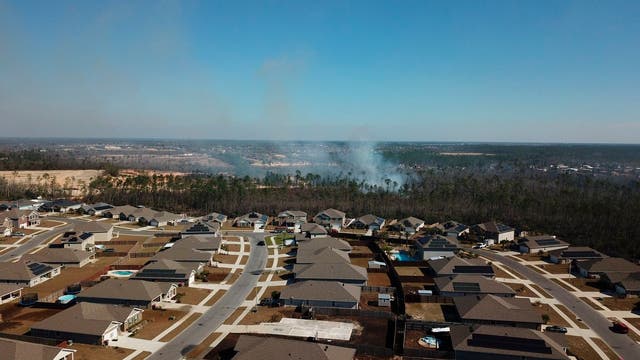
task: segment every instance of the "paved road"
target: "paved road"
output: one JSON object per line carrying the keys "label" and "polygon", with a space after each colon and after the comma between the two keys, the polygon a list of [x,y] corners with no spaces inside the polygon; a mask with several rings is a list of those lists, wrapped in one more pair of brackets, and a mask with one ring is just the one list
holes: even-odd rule
{"label": "paved road", "polygon": [[[250,239],[251,249],[248,261],[242,274],[222,297],[192,325],[158,351],[150,356],[146,360],[176,360],[180,359],[212,333],[216,329],[242,304],[256,285],[262,271],[265,267],[267,262],[267,246],[257,246],[257,242],[263,240],[267,233],[251,233],[243,232],[236,234]],[[237,235],[230,232],[229,235]]]}
{"label": "paved road", "polygon": [[1,255],[0,256],[0,261],[6,261],[10,260],[15,257],[23,255],[31,251],[32,249],[55,236],[56,236],[70,229],[72,227],[68,225],[59,227],[34,236],[27,240],[17,247]]}
{"label": "paved road", "polygon": [[474,252],[494,261],[498,261],[513,269],[543,288],[552,296],[572,311],[587,325],[596,333],[615,351],[624,359],[630,360],[640,358],[640,345],[636,344],[633,340],[626,335],[614,333],[610,330],[611,322],[598,312],[567,290],[533,270],[528,268],[517,261],[485,250],[471,250]]}

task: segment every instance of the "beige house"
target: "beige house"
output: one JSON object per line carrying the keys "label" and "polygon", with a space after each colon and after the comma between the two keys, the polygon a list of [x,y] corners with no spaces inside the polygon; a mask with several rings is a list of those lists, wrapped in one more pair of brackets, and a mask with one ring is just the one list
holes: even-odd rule
{"label": "beige house", "polygon": [[17,262],[0,262],[0,283],[4,283],[19,284],[28,287],[32,287],[59,275],[62,267],[58,265],[50,265],[26,260],[22,260]]}
{"label": "beige house", "polygon": [[78,224],[74,226],[75,231],[82,233],[90,233],[94,235],[94,241],[109,241],[113,238],[113,234],[114,226],[111,224],[103,222],[91,221],[86,222]]}
{"label": "beige house", "polygon": [[71,349],[54,346],[51,346],[11,339],[5,338],[0,338],[0,352],[3,360],[74,360],[75,349]]}

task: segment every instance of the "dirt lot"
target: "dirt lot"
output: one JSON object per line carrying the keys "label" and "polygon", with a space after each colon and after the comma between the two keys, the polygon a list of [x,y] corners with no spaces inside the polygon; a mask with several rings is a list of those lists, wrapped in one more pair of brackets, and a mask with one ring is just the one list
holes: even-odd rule
{"label": "dirt lot", "polygon": [[353,244],[351,253],[354,254],[369,254],[373,255],[372,251],[366,246],[360,245],[354,245]]}
{"label": "dirt lot", "polygon": [[397,272],[399,276],[423,276],[429,271],[425,268],[413,267],[408,266],[406,267],[395,267],[396,271]]}
{"label": "dirt lot", "polygon": [[368,273],[368,285],[373,286],[391,286],[391,282],[389,277],[387,273]]}
{"label": "dirt lot", "polygon": [[180,298],[180,303],[195,305],[198,305],[205,297],[211,293],[211,290],[195,288],[187,287],[179,287],[177,293],[178,295],[183,294]]}
{"label": "dirt lot", "polygon": [[597,353],[583,338],[575,336],[566,336],[568,344],[567,348],[570,355],[576,356],[580,360],[601,360],[600,356]]}
{"label": "dirt lot", "polygon": [[368,267],[368,262],[371,260],[367,258],[350,258],[351,262],[351,264],[358,266],[360,266],[366,268]]}
{"label": "dirt lot", "polygon": [[[136,332],[135,337],[143,339],[151,340],[178,320],[187,314],[187,312],[174,310],[154,310],[148,309],[143,312],[143,326],[140,330]],[[176,317],[173,321],[168,319],[172,316]]]}
{"label": "dirt lot", "polygon": [[207,276],[208,282],[217,283],[219,283],[225,279],[230,272],[231,269],[226,268],[206,267],[204,271],[205,271],[209,274]]}
{"label": "dirt lot", "polygon": [[218,290],[212,298],[208,300],[205,304],[207,306],[211,306],[215,304],[226,292],[226,290]]}
{"label": "dirt lot", "polygon": [[2,320],[0,323],[0,332],[12,334],[23,334],[30,330],[31,325],[47,318],[61,311],[57,309],[41,309],[26,307],[21,307],[15,302],[0,305],[0,313]]}
{"label": "dirt lot", "polygon": [[621,299],[614,297],[603,298],[602,304],[611,310],[630,311],[634,309],[640,309],[640,298],[621,298]]}
{"label": "dirt lot", "polygon": [[59,290],[64,290],[69,285],[83,281],[88,279],[99,278],[100,275],[105,273],[107,267],[117,260],[117,258],[99,258],[93,263],[86,265],[81,268],[68,267],[63,269],[59,275],[45,282],[28,289],[23,289],[23,294],[25,293],[38,292],[39,298],[43,298],[50,294]]}
{"label": "dirt lot", "polygon": [[68,347],[68,348],[77,350],[74,355],[74,360],[119,360],[123,359],[135,351],[130,349],[129,349],[91,345],[76,343]]}
{"label": "dirt lot", "polygon": [[528,297],[538,297],[534,292],[525,285],[524,284],[504,282],[502,283],[510,287],[515,291],[517,296]]}
{"label": "dirt lot", "polygon": [[199,318],[202,314],[200,313],[193,313],[187,319],[174,329],[160,339],[160,341],[166,342],[170,341],[181,332],[188,327]]}
{"label": "dirt lot", "polygon": [[406,314],[413,319],[428,321],[445,321],[444,313],[442,308],[443,304],[435,303],[406,303]]}
{"label": "dirt lot", "polygon": [[549,316],[549,320],[546,325],[557,325],[565,327],[570,327],[569,323],[563,318],[552,308],[547,304],[533,305],[539,311],[542,316],[545,314]]}
{"label": "dirt lot", "polygon": [[223,255],[217,254],[215,255],[214,256],[214,260],[221,263],[228,264],[234,264],[237,260],[238,255]]}
{"label": "dirt lot", "polygon": [[252,325],[259,324],[263,322],[279,322],[283,318],[293,317],[295,311],[295,307],[275,307],[257,306],[258,312],[249,312],[246,317],[242,319],[242,321],[238,324],[245,325]]}
{"label": "dirt lot", "polygon": [[577,324],[579,328],[584,329],[589,329],[589,327],[587,326],[579,320],[578,319],[575,314],[563,305],[559,304],[555,306],[573,321],[573,322]]}
{"label": "dirt lot", "polygon": [[93,179],[102,174],[102,170],[30,170],[28,171],[0,171],[0,177],[4,177],[7,181],[25,184],[31,182],[32,184],[45,183],[50,183],[55,178],[56,183],[61,186],[65,186],[66,181],[70,187],[77,187],[80,182],[87,184],[89,184]]}

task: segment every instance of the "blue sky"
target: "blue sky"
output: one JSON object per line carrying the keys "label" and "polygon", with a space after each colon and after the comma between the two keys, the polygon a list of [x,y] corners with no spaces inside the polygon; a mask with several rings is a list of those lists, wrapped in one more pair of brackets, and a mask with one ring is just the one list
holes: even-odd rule
{"label": "blue sky", "polygon": [[240,139],[604,142],[640,143],[640,1],[312,1],[76,1],[0,1],[0,118],[3,136],[138,137]]}

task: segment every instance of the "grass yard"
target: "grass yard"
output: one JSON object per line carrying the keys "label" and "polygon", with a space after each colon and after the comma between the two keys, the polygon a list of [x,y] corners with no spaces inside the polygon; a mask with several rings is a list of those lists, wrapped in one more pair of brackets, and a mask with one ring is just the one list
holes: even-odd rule
{"label": "grass yard", "polygon": [[205,304],[205,306],[211,306],[215,304],[226,292],[226,290],[218,290],[213,297],[208,300]]}
{"label": "grass yard", "polygon": [[567,342],[568,343],[567,347],[569,354],[575,356],[579,360],[602,360],[598,354],[583,338],[575,336],[566,336]]}
{"label": "grass yard", "polygon": [[[157,336],[188,313],[184,311],[170,310],[154,310],[148,309],[143,312],[143,326],[140,330],[136,332],[135,337],[143,339],[151,340]],[[173,317],[173,321],[169,319]]]}
{"label": "grass yard", "polygon": [[395,267],[396,271],[397,272],[399,276],[408,276],[421,277],[425,275],[425,274],[422,269],[418,267],[408,266],[403,266],[401,267],[397,266],[399,267]]}
{"label": "grass yard", "polygon": [[213,332],[199,344],[186,354],[186,359],[200,359],[204,355],[210,351],[209,346],[220,337],[223,333]]}
{"label": "grass yard", "polygon": [[556,307],[572,320],[575,324],[576,323],[579,328],[584,329],[589,329],[589,327],[576,317],[576,315],[563,305],[558,304]]}
{"label": "grass yard", "polygon": [[207,273],[207,278],[208,282],[216,283],[220,283],[222,281],[227,277],[231,270],[232,269],[226,268],[206,267],[204,271],[208,272]]}
{"label": "grass yard", "polygon": [[616,360],[620,358],[602,339],[598,338],[591,338],[591,339],[611,360]]}
{"label": "grass yard", "polygon": [[513,279],[515,278],[505,271],[500,267],[493,265],[494,272],[496,277],[500,278]]}
{"label": "grass yard", "polygon": [[549,294],[543,289],[539,286],[535,284],[529,284],[529,286],[530,286],[544,297],[547,298],[551,298],[553,297]]}
{"label": "grass yard", "polygon": [[160,339],[160,341],[165,342],[171,341],[173,338],[179,334],[188,327],[199,318],[202,314],[200,313],[193,313],[184,321],[178,326],[171,331]]}
{"label": "grass yard", "polygon": [[153,353],[147,351],[143,351],[143,352],[134,357],[132,360],[143,360],[145,359]]}
{"label": "grass yard", "polygon": [[74,360],[119,360],[123,359],[135,351],[134,350],[121,348],[100,346],[98,345],[92,345],[75,343],[67,348],[71,349],[75,349]]}
{"label": "grass yard", "polygon": [[620,311],[631,311],[634,309],[640,309],[640,298],[624,298],[608,297],[603,299],[602,304],[611,310]]}
{"label": "grass yard", "polygon": [[549,317],[549,321],[545,325],[556,325],[566,327],[571,327],[567,321],[556,311],[552,307],[547,304],[539,304],[534,306],[540,313],[543,317],[545,314]]}
{"label": "grass yard", "polygon": [[212,290],[187,287],[180,287],[177,289],[177,293],[180,303],[193,305],[197,305],[212,292],[210,291]]}
{"label": "grass yard", "polygon": [[531,289],[524,284],[503,282],[503,284],[504,284],[510,287],[515,291],[517,296],[528,297],[538,297]]}
{"label": "grass yard", "polygon": [[576,278],[572,278],[568,279],[565,279],[568,283],[581,290],[582,291],[597,292],[601,292],[603,289],[601,285],[598,280],[594,279]]}
{"label": "grass yard", "polygon": [[247,307],[238,307],[224,322],[224,324],[228,325],[232,325],[236,319],[240,318],[239,317],[246,308]]}
{"label": "grass yard", "polygon": [[543,265],[538,265],[542,268],[548,272],[554,274],[569,274],[570,272],[570,265],[568,264],[545,264]]}
{"label": "grass yard", "polygon": [[250,312],[240,321],[239,325],[254,325],[259,324],[265,322],[279,322],[283,318],[287,318],[292,317],[295,311],[295,307],[275,307],[257,306],[258,312]]}
{"label": "grass yard", "polygon": [[58,221],[43,219],[41,219],[39,227],[50,228],[56,227],[57,226],[64,225],[65,223]]}
{"label": "grass yard", "polygon": [[555,278],[551,278],[551,280],[566,290],[571,292],[576,291],[576,290],[568,285],[567,284],[566,282],[560,279]]}
{"label": "grass yard", "polygon": [[589,298],[585,297],[580,297],[581,300],[591,307],[596,310],[604,310],[604,308]]}
{"label": "grass yard", "polygon": [[236,261],[238,257],[237,255],[223,255],[218,254],[214,255],[214,260],[221,263],[228,264],[235,264]]}

